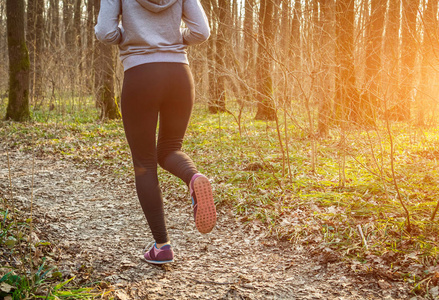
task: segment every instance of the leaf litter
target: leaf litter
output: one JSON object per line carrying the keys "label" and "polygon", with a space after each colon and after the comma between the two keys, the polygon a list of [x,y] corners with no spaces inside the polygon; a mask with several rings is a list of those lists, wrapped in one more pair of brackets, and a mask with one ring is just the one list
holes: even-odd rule
{"label": "leaf litter", "polygon": [[[53,247],[47,255],[66,279],[75,276],[84,283],[101,280],[114,285],[117,299],[422,299],[408,294],[412,287],[404,282],[370,272],[357,262],[347,262],[330,249],[314,248],[273,239],[263,223],[255,221],[244,223],[235,215],[233,208],[223,205],[218,208],[218,224],[211,234],[203,235],[197,232],[192,221],[192,213],[186,189],[167,183],[164,202],[168,228],[176,256],[175,263],[164,266],[152,266],[142,261],[142,251],[152,238],[136,196],[133,179],[116,175],[110,170],[79,165],[69,160],[61,160],[53,156],[37,156],[35,160],[33,194],[33,217],[35,234],[32,238],[41,242],[50,242]],[[13,150],[9,155],[11,163],[13,201],[20,210],[29,212],[31,204],[32,170],[32,155],[23,151]],[[0,196],[10,201],[9,172],[5,150],[0,153]]]}

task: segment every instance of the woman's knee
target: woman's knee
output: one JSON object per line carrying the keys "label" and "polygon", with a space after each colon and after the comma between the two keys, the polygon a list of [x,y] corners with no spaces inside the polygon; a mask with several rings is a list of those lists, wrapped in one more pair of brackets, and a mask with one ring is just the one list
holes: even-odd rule
{"label": "woman's knee", "polygon": [[158,164],[164,169],[166,168],[164,167],[166,159],[170,153],[171,152],[160,150],[158,150],[157,154]]}
{"label": "woman's knee", "polygon": [[181,150],[177,149],[168,149],[164,150],[158,150],[157,155],[158,164],[164,169],[167,170],[167,165],[177,164],[179,162],[181,154]]}
{"label": "woman's knee", "polygon": [[154,160],[142,161],[138,160],[134,162],[134,168],[135,176],[143,176],[149,174],[153,174],[157,172],[157,162],[154,158]]}

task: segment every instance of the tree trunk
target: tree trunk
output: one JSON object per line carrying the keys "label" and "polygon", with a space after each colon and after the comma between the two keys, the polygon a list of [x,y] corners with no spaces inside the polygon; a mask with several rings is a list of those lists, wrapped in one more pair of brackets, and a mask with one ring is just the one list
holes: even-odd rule
{"label": "tree trunk", "polygon": [[97,90],[97,98],[96,96],[97,103],[101,110],[100,118],[103,120],[112,119],[116,119],[120,118],[120,116],[114,93],[114,82],[115,62],[114,47],[99,42],[97,43],[98,51],[98,66],[99,66],[97,75],[95,79],[97,82],[98,89]]}
{"label": "tree trunk", "polygon": [[7,111],[5,119],[10,119],[16,121],[24,121],[30,119],[29,102],[29,73],[30,65],[28,52],[25,39],[25,34],[24,21],[25,5],[24,0],[6,0],[7,18],[8,51],[9,57],[9,95]]}
{"label": "tree trunk", "polygon": [[294,62],[292,67],[299,73],[301,68],[301,48],[300,25],[300,21],[302,13],[301,10],[301,4],[299,0],[295,0],[294,11],[291,27],[291,37],[290,44],[291,54]]}
{"label": "tree trunk", "polygon": [[33,0],[28,0],[27,5],[27,24],[26,37],[26,41],[28,48],[29,57],[32,67],[32,64],[34,60],[34,53],[36,38],[35,26],[36,24],[36,19],[37,1]]}
{"label": "tree trunk", "polygon": [[219,0],[217,7],[218,23],[216,38],[215,72],[216,76],[216,85],[214,97],[213,101],[210,102],[209,107],[209,112],[214,113],[221,112],[225,111],[226,100],[225,75],[226,71],[225,62],[227,42],[228,35],[227,32],[228,31],[227,27],[229,16],[230,4],[229,0]]}
{"label": "tree trunk", "polygon": [[385,106],[383,110],[384,114],[386,115],[390,113],[389,108],[397,103],[397,99],[399,95],[399,76],[400,78],[399,66],[400,42],[399,38],[400,24],[400,10],[401,4],[399,0],[388,0],[388,12],[384,43],[383,60],[383,66],[384,70],[382,86],[383,86],[383,97]]}
{"label": "tree trunk", "polygon": [[75,37],[73,22],[73,0],[63,0],[63,19],[64,33],[65,47],[69,50],[67,51],[71,53],[75,46],[75,40],[74,35]]}
{"label": "tree trunk", "polygon": [[[319,12],[319,1],[317,0],[312,0],[312,23],[311,25],[312,31],[309,33],[312,34],[312,53],[313,53],[317,52],[319,47],[320,24],[319,19],[320,19]],[[309,60],[315,65],[315,57]],[[313,56],[312,54],[310,55]]]}
{"label": "tree trunk", "polygon": [[33,80],[34,84],[33,93],[33,98],[41,103],[43,100],[44,95],[43,72],[43,65],[42,58],[44,51],[44,39],[45,33],[44,18],[44,14],[45,0],[36,0],[37,4],[36,17],[35,31],[36,35],[35,43],[34,64],[34,75]]}
{"label": "tree trunk", "polygon": [[[0,55],[0,64],[6,67],[7,65],[6,63],[8,59],[7,50],[7,34],[5,30],[1,31],[0,40],[0,49],[4,49]],[[6,3],[1,1],[0,6],[0,26],[2,26],[2,29],[6,29]],[[2,77],[6,79],[7,76],[6,75]],[[4,70],[4,74],[8,71]],[[1,80],[0,83],[1,85]]]}
{"label": "tree trunk", "polygon": [[241,35],[235,33],[241,28],[241,24],[240,15],[238,9],[238,0],[232,0],[231,14],[231,18],[229,19],[233,20],[233,29],[234,33],[233,35],[233,39],[229,40],[234,44],[232,44],[233,50],[238,52],[241,50],[234,46],[241,45]]}
{"label": "tree trunk", "polygon": [[50,37],[51,49],[58,49],[59,43],[59,0],[50,0],[49,16],[50,26]]}
{"label": "tree trunk", "polygon": [[250,69],[253,64],[252,61],[254,57],[253,54],[254,43],[253,40],[253,28],[254,0],[246,0],[245,3],[244,27],[244,60],[246,67],[250,67]]}
{"label": "tree trunk", "polygon": [[[106,45],[99,41],[95,40],[95,49],[94,53],[95,61],[95,81],[96,105],[100,108],[101,112],[100,118],[103,120],[114,119],[120,118],[120,116],[114,93],[115,57],[113,49],[113,46]],[[100,7],[100,1],[94,1],[95,6],[94,9],[96,20]]]}
{"label": "tree trunk", "polygon": [[320,43],[319,47],[321,52],[320,58],[322,62],[322,74],[320,95],[318,103],[319,103],[318,110],[318,135],[324,139],[329,133],[329,126],[333,96],[334,76],[334,72],[333,68],[334,62],[334,55],[335,51],[333,42],[335,34],[334,29],[334,0],[321,0],[320,4],[322,15],[320,23]]}
{"label": "tree trunk", "polygon": [[302,78],[302,59],[301,36],[301,31],[302,9],[300,0],[295,0],[294,2],[293,13],[291,21],[290,35],[289,46],[289,55],[288,64],[290,73],[295,75],[290,79],[291,85],[291,92],[290,94],[292,99],[299,100],[299,82],[303,82]]}
{"label": "tree trunk", "polygon": [[30,63],[30,96],[31,102],[36,103],[42,101],[43,93],[42,89],[43,87],[43,78],[42,64],[41,60],[42,56],[44,41],[43,39],[44,35],[44,19],[43,15],[44,11],[44,0],[28,0],[27,23],[27,43],[29,51]]}
{"label": "tree trunk", "polygon": [[402,37],[401,62],[401,85],[399,97],[399,101],[396,107],[396,113],[395,118],[400,121],[409,120],[411,113],[411,101],[414,97],[414,83],[415,61],[417,53],[417,41],[416,20],[419,3],[419,0],[402,0],[403,12],[401,36]]}
{"label": "tree trunk", "polygon": [[211,32],[211,35],[208,41],[209,45],[207,50],[208,68],[208,106],[209,112],[214,113],[215,109],[215,100],[214,102],[215,97],[216,85],[217,84],[216,79],[216,67],[215,63],[216,41],[216,36],[217,29],[216,31],[217,20],[216,22],[214,7],[216,10],[216,0],[208,0],[208,3],[206,11],[209,20]]}
{"label": "tree trunk", "polygon": [[[280,45],[282,50],[285,55],[288,55],[288,51],[285,51],[289,49],[290,31],[289,17],[291,12],[290,9],[289,0],[282,0],[281,2],[282,8],[281,13],[280,32],[279,36],[280,40]],[[288,56],[285,58],[289,59]]]}
{"label": "tree trunk", "polygon": [[348,120],[358,122],[361,120],[359,102],[359,95],[356,86],[356,82],[354,64],[354,1],[350,0],[338,0],[336,3],[336,9],[337,35],[336,39],[337,47],[337,64],[338,66],[336,82],[336,110],[337,116],[341,122],[348,121]]}
{"label": "tree trunk", "polygon": [[83,0],[77,0],[75,1],[74,12],[73,24],[74,30],[74,39],[76,48],[75,59],[79,68],[79,74],[82,78],[82,63],[81,59],[82,55],[82,51],[81,24],[81,23],[82,1]]}
{"label": "tree trunk", "polygon": [[93,83],[94,75],[92,65],[93,67],[93,60],[94,48],[93,44],[94,38],[94,26],[95,22],[94,17],[94,0],[87,0],[87,7],[86,40],[86,51],[85,49],[86,56],[85,61],[86,59],[86,65],[89,71],[85,73],[85,77],[88,91],[89,93],[93,93]]}
{"label": "tree trunk", "polygon": [[439,52],[439,43],[438,38],[439,30],[438,21],[436,15],[438,8],[438,0],[429,0],[424,15],[424,37],[422,47],[421,78],[420,85],[418,90],[416,102],[417,102],[417,124],[421,126],[425,125],[425,118],[428,111],[432,109],[434,104],[439,102],[439,98],[436,94],[439,92],[437,83],[438,79],[439,60],[437,56]]}
{"label": "tree trunk", "polygon": [[249,103],[253,102],[254,96],[253,90],[255,86],[255,66],[254,43],[254,38],[253,40],[254,32],[254,16],[253,18],[255,4],[253,0],[245,0],[244,7],[245,11],[244,16],[244,23],[243,27],[244,33],[244,41],[243,66],[242,70],[246,70],[243,72],[245,82],[247,86],[243,88],[245,92],[245,100]]}
{"label": "tree trunk", "polygon": [[384,18],[386,10],[386,0],[371,0],[371,10],[370,19],[368,23],[368,27],[366,47],[366,83],[365,87],[367,88],[366,95],[366,101],[362,102],[361,109],[363,112],[363,121],[366,123],[371,124],[375,122],[375,117],[379,101],[381,94],[380,89],[382,44],[384,24]]}
{"label": "tree trunk", "polygon": [[271,51],[273,36],[272,28],[273,2],[270,0],[260,0],[259,25],[259,41],[257,61],[257,92],[258,90],[257,98],[258,102],[257,111],[255,118],[257,120],[275,120],[276,112],[272,95],[273,87],[272,89],[271,66],[271,59],[269,56],[269,51]]}

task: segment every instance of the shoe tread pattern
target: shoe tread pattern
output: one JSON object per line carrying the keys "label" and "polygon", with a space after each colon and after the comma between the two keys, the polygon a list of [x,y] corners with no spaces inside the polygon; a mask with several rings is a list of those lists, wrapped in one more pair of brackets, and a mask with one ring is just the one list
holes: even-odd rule
{"label": "shoe tread pattern", "polygon": [[195,223],[198,230],[202,233],[207,233],[211,232],[214,227],[216,223],[217,218],[215,205],[213,199],[212,189],[208,178],[200,177],[195,180],[194,185],[194,190],[197,201],[197,210]]}

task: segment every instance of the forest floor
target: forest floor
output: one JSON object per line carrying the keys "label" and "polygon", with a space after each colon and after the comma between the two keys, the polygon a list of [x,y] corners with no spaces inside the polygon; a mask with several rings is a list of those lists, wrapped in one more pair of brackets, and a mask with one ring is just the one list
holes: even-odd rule
{"label": "forest floor", "polygon": [[133,178],[115,175],[110,169],[90,167],[54,156],[9,149],[10,168],[8,168],[7,146],[0,141],[0,197],[9,199],[9,171],[11,175],[13,197],[16,207],[26,212],[32,211],[34,223],[35,239],[52,243],[45,254],[67,279],[74,275],[78,281],[108,281],[119,299],[422,299],[410,293],[410,286],[402,281],[392,281],[372,273],[358,272],[354,264],[347,262],[333,253],[315,252],[305,246],[295,245],[270,238],[266,228],[259,222],[240,222],[231,206],[223,203],[218,207],[218,223],[212,233],[205,235],[198,233],[194,226],[187,192],[184,187],[167,183],[162,188],[166,190],[165,207],[169,231],[176,256],[175,262],[163,267],[152,266],[142,261],[142,250],[152,239],[135,193]]}

